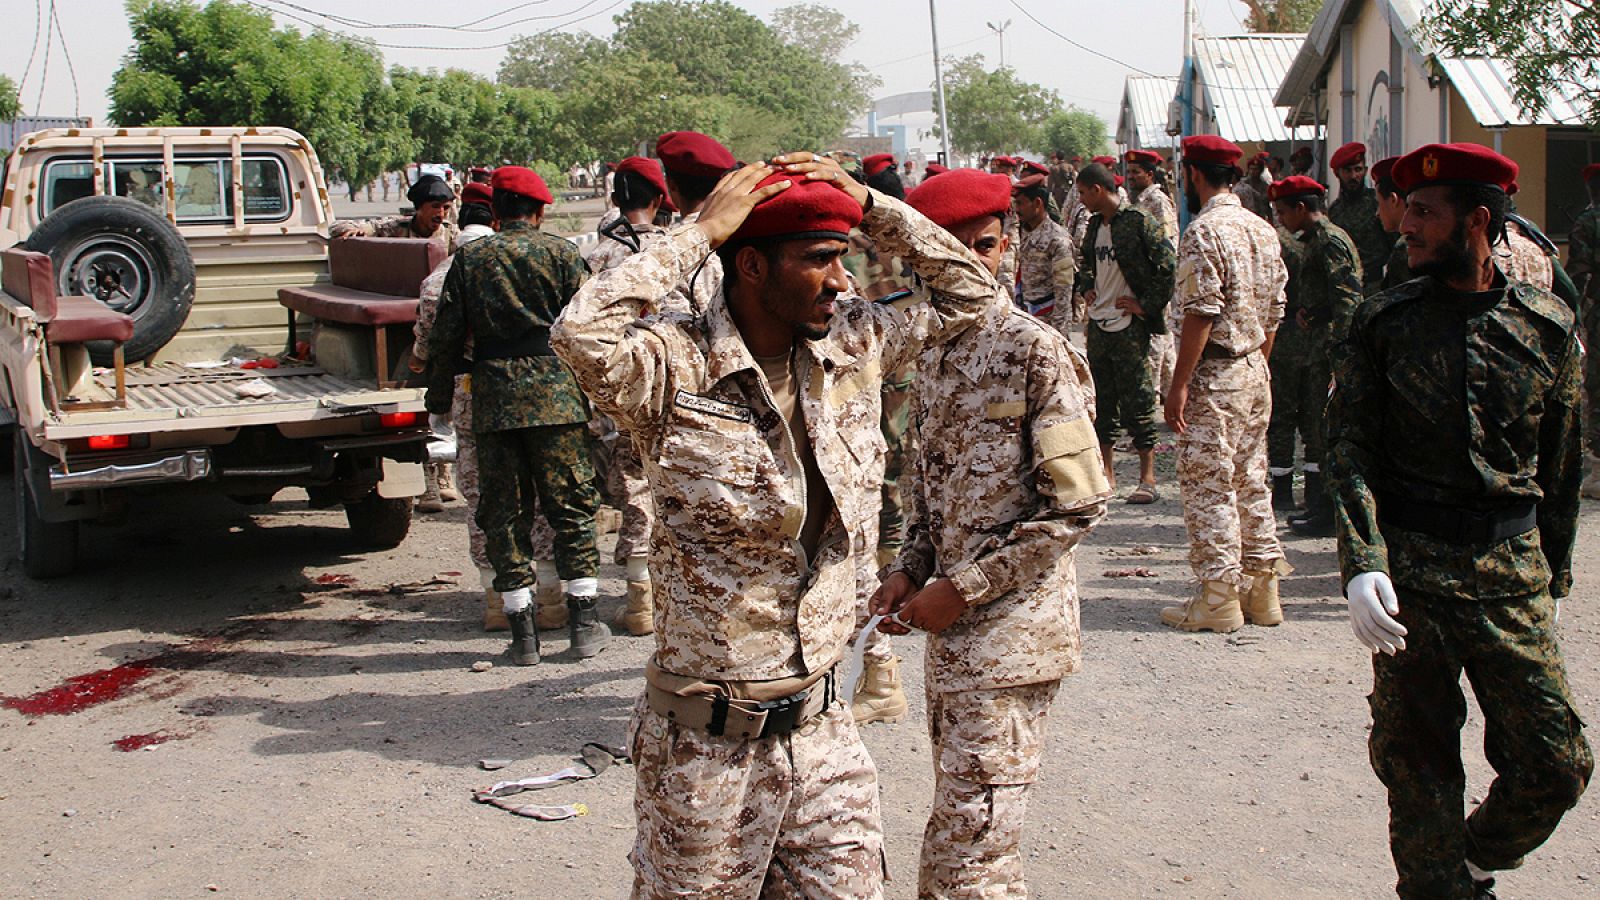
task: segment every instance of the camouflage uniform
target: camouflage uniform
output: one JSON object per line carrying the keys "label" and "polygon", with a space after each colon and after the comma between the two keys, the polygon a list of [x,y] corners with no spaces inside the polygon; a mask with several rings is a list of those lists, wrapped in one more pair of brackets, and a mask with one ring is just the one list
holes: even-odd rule
{"label": "camouflage uniform", "polygon": [[[1389,791],[1391,843],[1401,897],[1468,898],[1475,896],[1465,859],[1487,870],[1512,868],[1546,839],[1586,786],[1594,762],[1571,698],[1555,633],[1554,602],[1569,594],[1578,509],[1580,353],[1571,312],[1547,291],[1498,279],[1494,291],[1463,295],[1446,289],[1430,277],[1370,297],[1357,311],[1330,408],[1330,475],[1334,484],[1342,575],[1387,571],[1398,596],[1407,649],[1374,657],[1370,751],[1373,767]],[[1467,713],[1459,681],[1464,669],[1486,719],[1486,755],[1498,774],[1483,802],[1464,820],[1459,737]],[[1491,523],[1502,525],[1498,534],[1474,533]]]}
{"label": "camouflage uniform", "polygon": [[1180,315],[1204,316],[1213,320],[1208,346],[1191,379],[1185,416],[1187,426],[1178,443],[1178,475],[1190,543],[1190,561],[1197,578],[1248,587],[1245,571],[1270,572],[1283,557],[1269,495],[1265,438],[1271,407],[1267,362],[1259,351],[1282,319],[1286,274],[1274,226],[1243,209],[1236,196],[1225,192],[1213,197],[1192,221],[1180,241],[1174,303]]}
{"label": "camouflage uniform", "polygon": [[1508,224],[1506,230],[1506,240],[1493,246],[1495,263],[1510,280],[1528,283],[1547,291],[1552,289],[1554,282],[1552,261],[1534,241],[1525,235],[1514,225]]}
{"label": "camouflage uniform", "polygon": [[[874,554],[885,447],[881,428],[884,373],[900,370],[924,345],[942,343],[996,302],[997,284],[973,255],[940,228],[892,198],[877,192],[861,226],[879,250],[906,258],[933,296],[909,317],[888,306],[841,295],[828,337],[795,344],[793,378],[815,464],[833,501],[814,554],[797,541],[808,518],[808,481],[788,424],[722,300],[712,301],[700,317],[666,314],[639,319],[711,252],[703,231],[686,226],[583,287],[555,327],[552,342],[596,404],[638,439],[662,526],[653,547],[656,651],[647,680],[654,690],[672,690],[672,680],[695,679],[713,693],[736,694],[779,679],[820,678],[843,655],[856,619],[862,558]],[[635,719],[639,834],[632,856],[638,896],[721,894],[753,898],[767,879],[791,879],[791,893],[879,896],[882,846],[876,777],[843,701],[836,699],[826,712],[790,733],[743,741],[697,733],[641,705]],[[748,823],[773,823],[774,835],[750,840]]]}
{"label": "camouflage uniform", "polygon": [[[1301,327],[1297,320],[1299,308],[1299,272],[1305,256],[1305,245],[1280,224],[1276,228],[1287,277],[1285,289],[1286,304],[1284,317],[1276,333],[1272,354],[1269,360],[1271,407],[1268,435],[1269,474],[1275,477],[1292,474],[1294,469],[1296,433],[1300,433],[1301,441],[1309,448],[1317,438],[1301,431],[1304,416],[1302,399],[1307,395],[1306,363],[1312,352],[1312,331]],[[1308,448],[1305,458],[1308,462],[1314,459]],[[1322,403],[1327,395],[1324,387]]]}
{"label": "camouflage uniform", "polygon": [[1409,281],[1413,276],[1409,267],[1406,243],[1403,236],[1394,236],[1394,241],[1384,266],[1380,287],[1381,290],[1387,290]]}
{"label": "camouflage uniform", "polygon": [[[1164,232],[1172,247],[1176,248],[1179,238],[1179,219],[1175,204],[1158,182],[1154,182],[1135,198],[1135,205],[1153,216],[1162,223]],[[1153,377],[1153,382],[1160,395],[1164,396],[1169,388],[1176,359],[1176,347],[1174,337],[1169,329],[1163,328],[1160,333],[1151,333],[1148,360]]]}
{"label": "camouflage uniform", "polygon": [[1064,331],[1071,322],[1070,305],[1077,265],[1069,232],[1062,226],[1047,217],[1034,229],[1023,229],[1017,252],[1019,275],[1019,296],[1024,310]]}
{"label": "camouflage uniform", "polygon": [[1238,197],[1243,208],[1270,223],[1276,223],[1275,213],[1270,200],[1268,192],[1271,182],[1264,177],[1258,178],[1245,178],[1238,182],[1233,189],[1234,195]]}
{"label": "camouflage uniform", "polygon": [[483,238],[459,249],[444,284],[433,329],[425,346],[430,365],[429,412],[446,412],[452,399],[455,367],[465,358],[465,338],[473,336],[472,411],[481,492],[475,518],[486,535],[488,555],[495,571],[494,589],[503,592],[534,584],[534,549],[529,539],[537,499],[555,531],[555,563],[563,581],[599,575],[593,516],[600,502],[589,453],[586,404],[570,372],[547,350],[549,325],[585,279],[586,267],[571,242],[541,232],[531,222],[508,222],[493,236]]}
{"label": "camouflage uniform", "polygon": [[1007,250],[1003,253],[997,276],[999,282],[1007,288],[1008,295],[1014,295],[1018,282],[1018,270],[1021,238],[1018,217],[1014,211],[1008,210],[1003,217],[1003,232],[1008,241]]}
{"label": "camouflage uniform", "polygon": [[[414,215],[391,215],[374,219],[340,221],[331,224],[329,234],[335,238],[360,236],[365,237],[413,238],[423,239],[422,235],[415,232],[413,228]],[[448,249],[455,248],[460,229],[452,219],[443,223],[428,239],[440,242]]]}
{"label": "camouflage uniform", "polygon": [[1028,785],[1036,779],[1045,739],[1046,716],[1061,678],[1079,668],[1080,642],[1074,547],[1103,515],[1109,491],[1088,410],[1065,338],[1029,316],[998,303],[950,344],[925,351],[919,361],[916,400],[917,455],[915,509],[904,550],[889,570],[904,572],[916,586],[938,577],[950,577],[968,607],[948,629],[927,638],[926,673],[930,730],[936,774],[934,806],[924,834],[919,885],[921,896],[1025,896],[1020,848]]}
{"label": "camouflage uniform", "polygon": [[1336,358],[1348,336],[1350,318],[1361,301],[1362,271],[1357,251],[1347,233],[1324,217],[1315,220],[1304,229],[1297,282],[1296,323],[1303,311],[1306,324],[1298,393],[1293,402],[1298,412],[1298,429],[1305,447],[1305,472],[1320,472],[1326,452],[1326,404]]}
{"label": "camouflage uniform", "polygon": [[[1063,226],[1070,234],[1070,244],[1073,249],[1076,271],[1083,271],[1085,264],[1083,249],[1083,243],[1091,213],[1082,203],[1075,185],[1069,196],[1068,204],[1064,210]],[[1068,321],[1074,323],[1081,321],[1085,318],[1084,302],[1081,294],[1074,293]]]}
{"label": "camouflage uniform", "polygon": [[1580,305],[1585,345],[1590,351],[1585,358],[1584,388],[1586,415],[1584,431],[1585,441],[1590,453],[1600,455],[1600,343],[1600,302],[1595,301],[1600,295],[1600,206],[1591,205],[1578,218],[1569,233],[1569,249],[1567,269],[1585,301]]}
{"label": "camouflage uniform", "polygon": [[1085,237],[1085,266],[1078,277],[1078,293],[1085,294],[1095,288],[1100,268],[1109,262],[1120,271],[1129,292],[1145,311],[1145,316],[1120,315],[1104,322],[1096,318],[1098,311],[1118,298],[1099,295],[1089,310],[1086,343],[1097,396],[1096,429],[1101,446],[1115,444],[1120,426],[1130,432],[1136,450],[1152,450],[1158,438],[1156,384],[1149,361],[1152,334],[1166,334],[1165,308],[1172,295],[1175,264],[1174,249],[1160,220],[1136,207],[1122,205],[1110,223],[1110,256],[1103,260],[1097,242],[1104,224],[1099,213],[1091,218]]}
{"label": "camouflage uniform", "polygon": [[1376,292],[1380,288],[1384,265],[1392,250],[1389,235],[1383,230],[1381,221],[1377,217],[1378,201],[1377,192],[1363,181],[1359,189],[1350,192],[1342,187],[1337,198],[1330,206],[1327,215],[1335,225],[1344,230],[1356,246],[1363,271],[1363,296]]}

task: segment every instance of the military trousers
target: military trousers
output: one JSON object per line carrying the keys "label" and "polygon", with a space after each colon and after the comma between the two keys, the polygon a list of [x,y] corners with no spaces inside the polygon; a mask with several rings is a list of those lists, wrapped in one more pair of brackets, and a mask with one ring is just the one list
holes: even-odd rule
{"label": "military trousers", "polygon": [[653,498],[644,471],[638,447],[631,434],[622,431],[617,437],[607,469],[610,493],[615,503],[619,505],[622,516],[615,552],[615,563],[624,566],[631,557],[648,557],[656,520]]}
{"label": "military trousers", "polygon": [[1585,421],[1584,436],[1585,446],[1590,454],[1600,456],[1600,298],[1589,298],[1584,301],[1583,329],[1586,350],[1584,380]]}
{"label": "military trousers", "polygon": [[[493,569],[488,557],[486,537],[477,523],[476,514],[481,494],[479,483],[476,444],[473,428],[470,375],[458,375],[456,379],[452,402],[452,423],[455,427],[457,439],[456,482],[466,502],[469,514],[467,518],[469,555],[473,565],[479,569]],[[551,560],[553,556],[553,532],[543,515],[536,511],[529,537],[534,560]]]}
{"label": "military trousers", "polygon": [[1269,365],[1272,407],[1268,431],[1268,455],[1270,468],[1277,474],[1292,472],[1295,464],[1297,435],[1306,448],[1304,458],[1307,463],[1321,463],[1321,456],[1312,454],[1313,437],[1304,430],[1304,409],[1308,394],[1307,387],[1313,379],[1308,376],[1308,355],[1311,341],[1306,331],[1287,319],[1278,331]]}
{"label": "military trousers", "polygon": [[599,576],[594,517],[600,502],[584,424],[568,424],[481,432],[475,435],[480,494],[474,518],[485,534],[487,554],[495,572],[494,589],[503,592],[534,584],[534,545],[529,535],[541,509],[554,531],[554,561],[562,580]]}
{"label": "military trousers", "polygon": [[1101,446],[1114,444],[1121,430],[1126,430],[1132,438],[1134,447],[1139,450],[1154,449],[1158,436],[1156,412],[1158,403],[1153,374],[1149,364],[1150,335],[1148,329],[1137,317],[1123,329],[1115,332],[1103,331],[1093,320],[1086,325],[1086,349],[1096,393],[1095,429]]}
{"label": "military trousers", "polygon": [[1150,350],[1147,358],[1150,366],[1154,383],[1160,397],[1164,398],[1170,389],[1176,358],[1176,342],[1172,333],[1150,335]]}
{"label": "military trousers", "polygon": [[747,741],[721,737],[673,723],[649,708],[642,697],[635,707],[628,744],[636,769],[636,841],[630,857],[635,873],[632,895],[637,900],[696,897],[754,900],[758,898],[881,898],[884,872],[883,846],[877,773],[843,697],[792,733]]}
{"label": "military trousers", "polygon": [[[1391,848],[1397,871],[1399,897],[1420,900],[1470,900],[1474,889],[1465,864],[1468,860],[1485,870],[1512,869],[1550,836],[1566,811],[1575,806],[1593,771],[1594,759],[1573,706],[1554,628],[1555,604],[1547,592],[1508,599],[1477,602],[1440,598],[1397,587],[1401,623],[1407,628],[1406,649],[1393,656],[1375,655],[1369,747],[1372,767],[1389,792]],[[1485,754],[1497,775],[1482,803],[1468,817],[1463,814],[1464,777],[1459,738],[1468,712],[1459,681],[1464,670],[1485,717]]]}
{"label": "military trousers", "polygon": [[1007,898],[1028,896],[1020,853],[1030,785],[1037,780],[1047,736],[1047,716],[1061,681],[1053,681],[995,689],[926,693],[935,778],[933,806],[924,834],[919,871],[919,898]]}
{"label": "military trousers", "polygon": [[1267,571],[1284,558],[1271,505],[1266,442],[1271,403],[1267,362],[1258,351],[1236,359],[1202,359],[1191,379],[1185,413],[1187,429],[1178,439],[1177,473],[1190,545],[1189,561],[1196,576],[1203,581],[1221,581],[1244,587],[1247,572]]}

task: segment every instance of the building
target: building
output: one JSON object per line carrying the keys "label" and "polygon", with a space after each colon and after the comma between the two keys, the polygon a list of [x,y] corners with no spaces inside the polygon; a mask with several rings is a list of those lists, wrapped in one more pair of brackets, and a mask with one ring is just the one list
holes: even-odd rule
{"label": "building", "polygon": [[1286,159],[1295,147],[1318,136],[1315,127],[1296,128],[1290,125],[1290,110],[1274,100],[1307,35],[1265,33],[1227,36],[1198,36],[1193,39],[1192,61],[1178,81],[1179,114],[1184,118],[1183,135],[1216,134],[1240,146],[1248,157],[1263,150]]}
{"label": "building", "polygon": [[1518,209],[1560,240],[1588,201],[1578,173],[1584,165],[1600,160],[1600,137],[1584,126],[1582,94],[1600,88],[1589,84],[1588,91],[1551,81],[1548,110],[1530,117],[1512,98],[1508,65],[1498,59],[1445,57],[1428,45],[1420,27],[1430,3],[1426,0],[1327,0],[1276,93],[1276,102],[1291,112],[1286,121],[1298,125],[1324,124],[1329,148],[1359,140],[1369,147],[1369,162],[1434,142],[1474,142],[1489,146],[1515,159],[1521,167]]}
{"label": "building", "polygon": [[1141,149],[1158,151],[1168,156],[1178,142],[1177,135],[1168,132],[1173,111],[1174,93],[1178,81],[1176,77],[1129,75],[1125,81],[1125,87],[1114,140],[1125,150]]}
{"label": "building", "polygon": [[23,116],[9,122],[0,122],[0,152],[9,153],[23,135],[33,132],[53,128],[84,128],[93,127],[93,119],[86,117],[67,117]]}

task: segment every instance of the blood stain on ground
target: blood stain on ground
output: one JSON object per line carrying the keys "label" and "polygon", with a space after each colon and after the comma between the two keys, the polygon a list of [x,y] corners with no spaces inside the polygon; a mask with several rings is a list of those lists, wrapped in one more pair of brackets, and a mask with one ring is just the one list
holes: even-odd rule
{"label": "blood stain on ground", "polygon": [[165,743],[171,740],[178,739],[183,736],[160,731],[150,733],[126,736],[112,742],[116,750],[123,752],[130,752]]}
{"label": "blood stain on ground", "polygon": [[215,649],[218,639],[210,639],[189,646],[117,666],[71,677],[56,686],[30,695],[18,697],[0,695],[0,707],[16,710],[25,716],[68,715],[126,696],[144,681],[164,671],[192,669],[219,656]]}

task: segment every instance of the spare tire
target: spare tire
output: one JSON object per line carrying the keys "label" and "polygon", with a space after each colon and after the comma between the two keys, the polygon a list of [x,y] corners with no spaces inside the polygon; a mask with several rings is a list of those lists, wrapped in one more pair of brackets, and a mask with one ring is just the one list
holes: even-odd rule
{"label": "spare tire", "polygon": [[[182,327],[192,306],[195,289],[195,269],[192,255],[174,224],[146,205],[129,197],[94,196],[71,201],[49,214],[25,243],[26,248],[50,255],[56,275],[58,292],[64,296],[90,296],[134,318],[134,334],[123,346],[128,363],[146,360],[165,346]],[[109,341],[87,344],[93,363],[103,366],[111,365],[113,349]]]}

